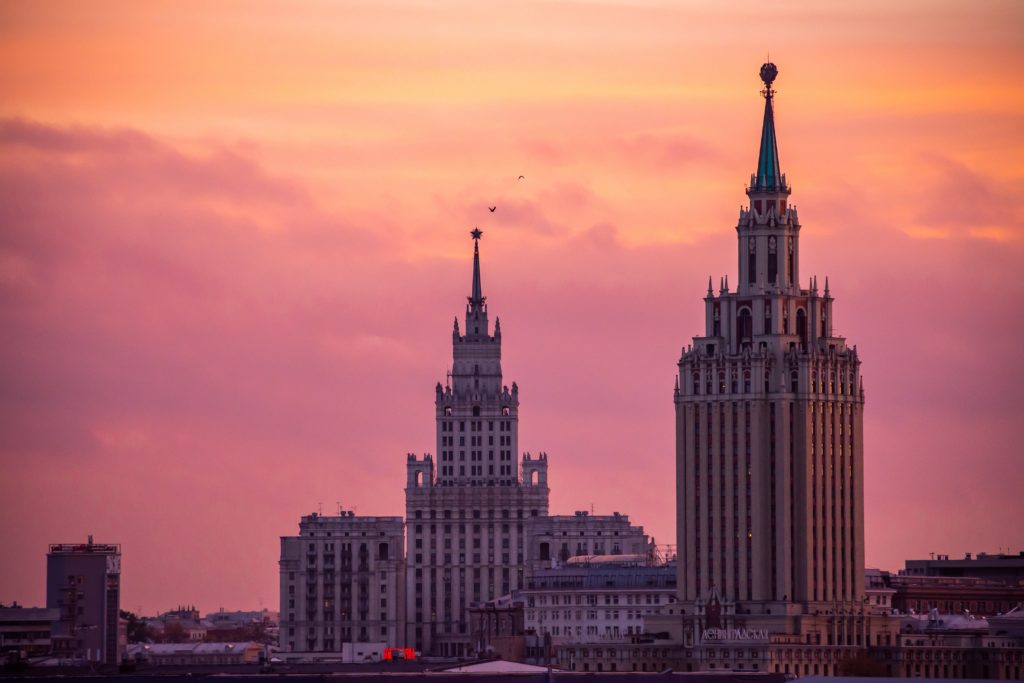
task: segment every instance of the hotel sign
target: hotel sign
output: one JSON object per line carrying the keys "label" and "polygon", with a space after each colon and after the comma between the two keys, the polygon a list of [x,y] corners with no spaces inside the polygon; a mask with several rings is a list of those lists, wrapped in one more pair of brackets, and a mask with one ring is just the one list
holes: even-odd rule
{"label": "hotel sign", "polygon": [[768,629],[746,629],[724,628],[708,628],[703,630],[701,638],[702,641],[768,641]]}

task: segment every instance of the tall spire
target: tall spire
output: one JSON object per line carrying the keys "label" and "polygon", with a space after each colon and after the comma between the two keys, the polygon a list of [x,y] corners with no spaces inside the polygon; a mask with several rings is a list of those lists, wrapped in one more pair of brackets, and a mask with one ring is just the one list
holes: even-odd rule
{"label": "tall spire", "polygon": [[473,269],[472,292],[470,299],[470,303],[477,306],[483,303],[484,299],[482,292],[479,252],[479,241],[483,233],[477,227],[470,233],[474,241],[474,254]]}
{"label": "tall spire", "polygon": [[777,67],[772,62],[767,62],[760,68],[760,76],[766,87],[762,92],[765,99],[765,107],[757,170],[755,182],[755,188],[761,190],[782,189],[783,185],[774,121],[773,102],[774,91],[771,86],[778,73]]}

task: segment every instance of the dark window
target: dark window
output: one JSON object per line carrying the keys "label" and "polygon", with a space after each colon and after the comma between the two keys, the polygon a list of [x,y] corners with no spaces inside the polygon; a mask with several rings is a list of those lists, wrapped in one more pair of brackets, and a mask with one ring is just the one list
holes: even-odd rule
{"label": "dark window", "polygon": [[747,267],[748,283],[756,283],[756,251],[755,240],[752,236],[748,241],[748,262]]}
{"label": "dark window", "polygon": [[750,344],[752,340],[752,325],[751,314],[749,308],[741,308],[737,317],[737,333],[741,348],[745,344]]}

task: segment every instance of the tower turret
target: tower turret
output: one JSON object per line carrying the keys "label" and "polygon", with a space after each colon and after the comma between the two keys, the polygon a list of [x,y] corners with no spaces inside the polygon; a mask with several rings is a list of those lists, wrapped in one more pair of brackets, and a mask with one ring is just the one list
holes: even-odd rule
{"label": "tower turret", "polygon": [[751,175],[750,184],[746,190],[749,200],[748,206],[741,209],[737,230],[739,235],[739,292],[746,294],[770,291],[789,291],[798,287],[798,237],[799,227],[795,207],[787,205],[791,190],[781,169],[774,114],[774,90],[772,86],[778,74],[778,68],[770,61],[760,67],[760,76],[765,86],[761,93],[765,99],[764,111],[756,171]]}
{"label": "tower turret", "polygon": [[487,303],[482,291],[480,244],[483,232],[475,227],[470,234],[474,242],[471,292],[467,299],[465,327],[461,332],[457,318],[453,330],[453,362],[449,384],[436,394],[437,445],[439,456],[438,479],[441,486],[478,484],[497,486],[516,484],[516,467],[518,396],[517,386],[513,383],[511,393],[502,383],[500,325],[497,321],[492,334],[489,328]]}

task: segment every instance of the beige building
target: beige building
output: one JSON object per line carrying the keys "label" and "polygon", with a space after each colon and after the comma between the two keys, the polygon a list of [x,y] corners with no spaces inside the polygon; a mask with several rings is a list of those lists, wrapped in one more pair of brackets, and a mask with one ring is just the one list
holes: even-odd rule
{"label": "beige building", "polygon": [[644,632],[644,618],[665,606],[676,602],[676,571],[673,565],[653,565],[645,555],[603,555],[572,557],[565,565],[557,568],[532,571],[525,587],[517,596],[525,603],[524,628],[542,636],[550,636],[552,644],[622,642]]}
{"label": "beige building", "polygon": [[571,558],[580,556],[627,555],[639,555],[652,560],[655,552],[655,544],[644,532],[644,527],[631,525],[628,515],[615,512],[611,515],[593,515],[586,511],[577,511],[572,515],[554,515],[531,519],[527,530],[529,537],[527,552],[527,564],[531,571],[547,569],[563,564]]}
{"label": "beige building", "polygon": [[339,516],[325,516],[314,513],[301,518],[299,536],[281,537],[280,582],[280,645],[283,652],[296,653],[334,653],[341,653],[346,643],[383,643],[391,647],[403,646],[405,627],[405,588],[404,525],[401,517],[357,516],[351,511],[339,511]]}
{"label": "beige building", "polygon": [[800,221],[780,166],[773,107],[775,66],[769,62],[761,67],[765,105],[757,168],[747,189],[748,205],[740,209],[736,227],[739,277],[735,291],[724,277],[717,293],[709,286],[705,299],[705,331],[682,351],[675,393],[677,449],[677,521],[680,603],[647,625],[650,632],[667,631],[683,646],[678,653],[686,668],[783,671],[800,674],[835,674],[840,663],[869,645],[894,639],[899,627],[879,606],[865,603],[863,507],[863,393],[858,352],[833,330],[833,299],[827,278],[821,290],[816,277],[800,284]]}
{"label": "beige building", "polygon": [[405,641],[423,652],[447,656],[467,656],[474,651],[467,610],[472,605],[507,594],[523,585],[526,562],[528,521],[548,514],[547,454],[518,456],[518,385],[504,385],[501,366],[501,327],[497,318],[491,331],[486,300],[482,293],[479,248],[480,230],[473,230],[474,250],[472,286],[466,309],[464,334],[456,318],[453,333],[453,366],[446,383],[436,386],[435,409],[438,458],[408,454],[406,496],[408,572],[408,633]]}
{"label": "beige building", "polygon": [[680,564],[680,591],[684,603],[708,599],[716,586],[725,601],[758,612],[787,610],[792,604],[814,607],[861,603],[863,596],[863,400],[857,352],[833,332],[833,300],[827,281],[821,292],[814,277],[806,287],[800,285],[799,252],[800,225],[795,205],[788,204],[790,189],[780,171],[773,116],[774,64],[762,67],[766,101],[758,168],[747,190],[750,206],[741,209],[738,223],[739,283],[733,292],[724,281],[717,295],[710,287],[705,298],[706,330],[681,355],[676,395],[678,528],[679,551],[688,561]]}

